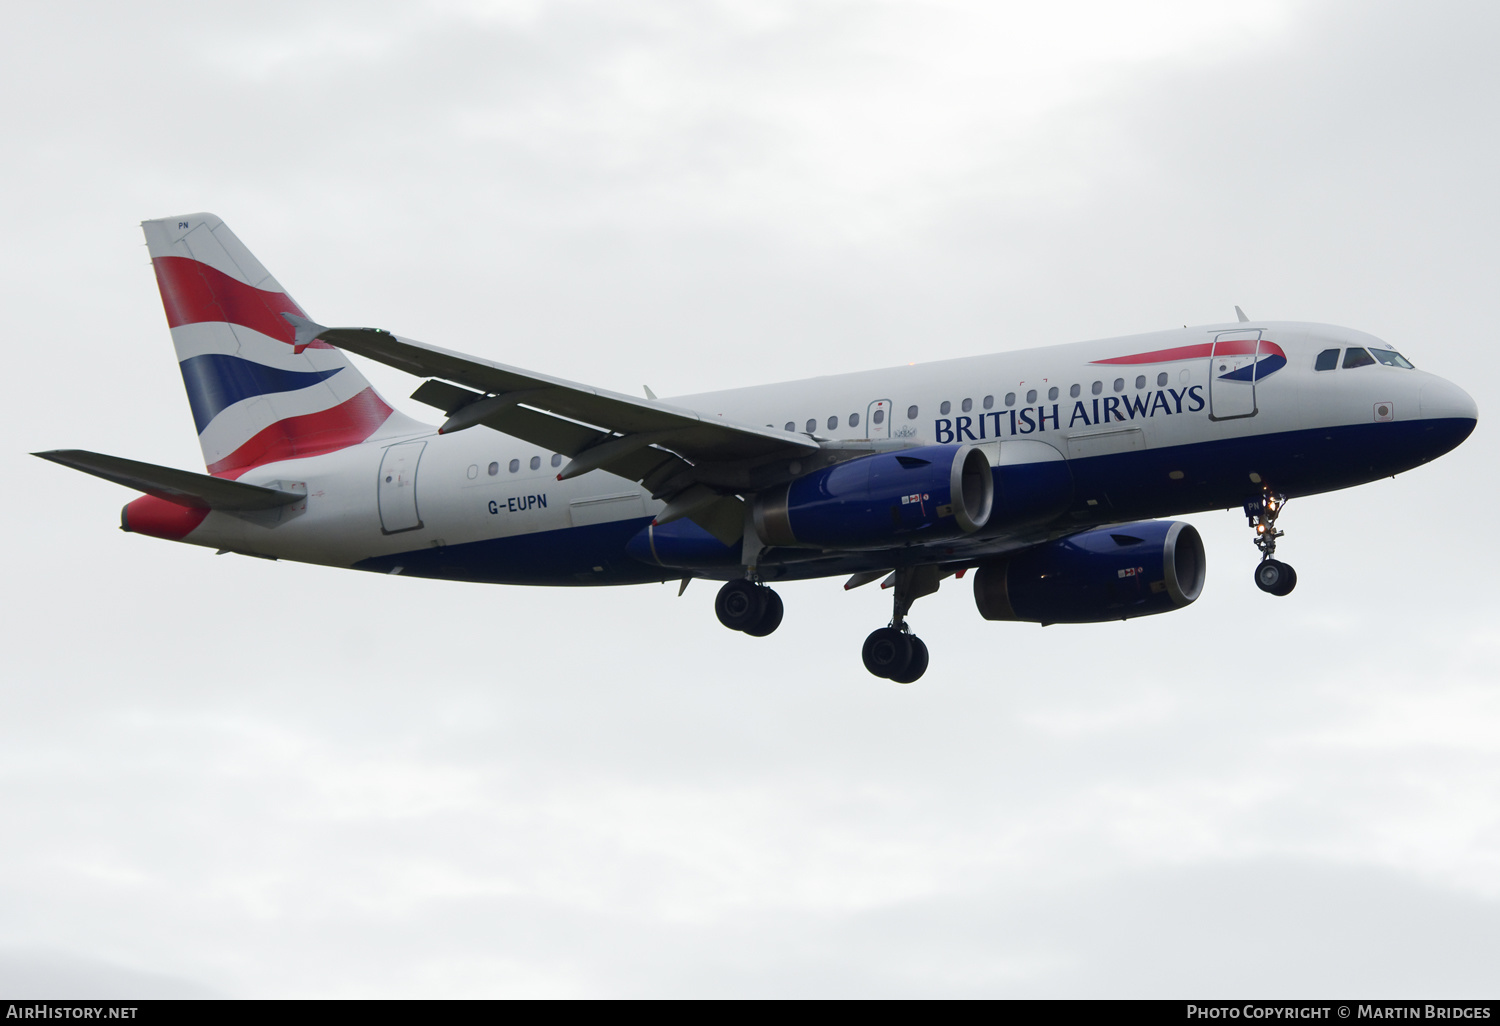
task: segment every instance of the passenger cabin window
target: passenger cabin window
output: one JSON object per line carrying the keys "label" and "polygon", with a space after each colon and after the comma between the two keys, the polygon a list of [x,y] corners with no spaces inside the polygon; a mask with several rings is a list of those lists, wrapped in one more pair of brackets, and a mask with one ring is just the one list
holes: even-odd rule
{"label": "passenger cabin window", "polygon": [[519,459],[512,459],[509,463],[509,473],[515,473],[519,471],[520,463]]}
{"label": "passenger cabin window", "polygon": [[1319,353],[1315,362],[1315,371],[1324,371],[1333,370],[1337,368],[1340,350],[1336,348],[1325,350]]}
{"label": "passenger cabin window", "polygon": [[839,419],[836,415],[828,417],[827,426],[828,430],[832,431],[837,429],[839,420]]}
{"label": "passenger cabin window", "polygon": [[982,407],[987,410],[992,408],[994,404],[994,395],[987,395],[983,398]]}
{"label": "passenger cabin window", "polygon": [[1135,385],[1136,389],[1140,390],[1146,388],[1146,377],[1143,375],[1137,377]]}
{"label": "passenger cabin window", "polygon": [[885,411],[882,409],[878,409],[873,413],[872,417],[874,424],[878,425],[882,424],[885,418]]}
{"label": "passenger cabin window", "polygon": [[554,468],[560,467],[562,462],[562,454],[553,454],[550,461],[550,465]]}
{"label": "passenger cabin window", "polygon": [[971,411],[973,406],[973,402],[971,398],[966,398],[962,400],[961,407],[962,412],[967,413]]}
{"label": "passenger cabin window", "polygon": [[1059,396],[1059,389],[1056,387],[1050,387],[1048,394],[1049,401],[1057,400]]}
{"label": "passenger cabin window", "polygon": [[1385,365],[1407,369],[1414,369],[1413,365],[1397,352],[1390,350],[1371,349],[1370,351],[1376,360]]}
{"label": "passenger cabin window", "polygon": [[790,421],[785,424],[785,430],[788,432],[795,432],[795,422],[790,422]]}
{"label": "passenger cabin window", "polygon": [[816,429],[816,419],[808,419],[805,426],[806,433],[813,434]]}
{"label": "passenger cabin window", "polygon": [[858,427],[860,420],[860,415],[857,413],[851,413],[848,419],[848,423],[851,428]]}
{"label": "passenger cabin window", "polygon": [[1081,392],[1081,386],[1078,384],[1073,384],[1070,388],[1069,393],[1071,398],[1078,398]]}
{"label": "passenger cabin window", "polygon": [[1346,350],[1342,368],[1348,369],[1371,365],[1376,362],[1367,350],[1361,347],[1351,347]]}
{"label": "passenger cabin window", "polygon": [[1092,395],[1097,395],[1101,394],[1103,387],[1102,381],[1096,381],[1092,383],[1091,389]]}
{"label": "passenger cabin window", "polygon": [[1165,372],[1161,372],[1157,378],[1157,387],[1166,387],[1168,380],[1168,374]]}
{"label": "passenger cabin window", "polygon": [[1113,384],[1113,390],[1118,393],[1123,391],[1125,382],[1123,378],[1116,378]]}
{"label": "passenger cabin window", "polygon": [[541,464],[541,456],[533,456],[529,462],[529,466],[532,471],[535,471],[539,469]]}
{"label": "passenger cabin window", "polygon": [[1014,405],[1016,400],[1016,396],[1015,393],[1007,393],[1004,399],[1005,406],[1010,407]]}
{"label": "passenger cabin window", "polygon": [[912,404],[907,411],[907,416],[908,420],[913,420],[917,419],[919,413],[918,406]]}
{"label": "passenger cabin window", "polygon": [[948,401],[943,401],[940,406],[940,415],[947,416],[951,410],[951,403]]}
{"label": "passenger cabin window", "polygon": [[491,462],[488,466],[487,471],[489,476],[496,476],[499,472],[499,462]]}
{"label": "passenger cabin window", "polygon": [[1026,402],[1029,404],[1035,403],[1037,399],[1038,394],[1036,390],[1029,390],[1026,397]]}

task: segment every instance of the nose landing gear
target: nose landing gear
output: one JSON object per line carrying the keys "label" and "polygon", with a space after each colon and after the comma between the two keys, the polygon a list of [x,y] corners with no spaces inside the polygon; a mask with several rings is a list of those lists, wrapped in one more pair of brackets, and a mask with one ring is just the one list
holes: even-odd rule
{"label": "nose landing gear", "polygon": [[721,623],[727,628],[743,632],[754,637],[764,637],[775,631],[782,621],[784,606],[778,594],[768,587],[745,579],[727,582],[720,590],[715,601],[715,611]]}
{"label": "nose landing gear", "polygon": [[1263,557],[1255,572],[1255,584],[1263,591],[1276,596],[1284,596],[1290,593],[1298,582],[1296,572],[1290,565],[1274,558],[1277,539],[1285,534],[1274,526],[1287,499],[1267,488],[1257,497],[1245,503],[1244,508],[1249,524],[1256,533],[1255,542]]}

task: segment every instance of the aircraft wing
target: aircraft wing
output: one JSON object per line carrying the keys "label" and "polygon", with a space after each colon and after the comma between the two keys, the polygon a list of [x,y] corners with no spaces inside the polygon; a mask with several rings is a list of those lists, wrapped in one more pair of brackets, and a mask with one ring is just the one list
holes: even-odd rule
{"label": "aircraft wing", "polygon": [[640,483],[669,504],[658,519],[660,523],[686,516],[728,543],[741,535],[744,504],[733,495],[744,468],[769,461],[804,456],[820,448],[811,438],[733,421],[660,402],[620,394],[465,355],[370,328],[326,328],[293,315],[284,315],[295,326],[299,345],[320,339],[345,350],[429,379],[412,396],[449,414],[443,432],[483,425],[574,458],[560,476],[565,479],[597,468]]}

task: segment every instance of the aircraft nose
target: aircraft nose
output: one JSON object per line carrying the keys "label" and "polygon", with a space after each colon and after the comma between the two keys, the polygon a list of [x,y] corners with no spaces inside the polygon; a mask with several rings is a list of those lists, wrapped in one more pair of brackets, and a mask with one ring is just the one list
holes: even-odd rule
{"label": "aircraft nose", "polygon": [[1447,419],[1468,421],[1471,425],[1477,421],[1477,405],[1471,396],[1457,385],[1440,378],[1433,378],[1422,383],[1420,398],[1420,407],[1422,419]]}

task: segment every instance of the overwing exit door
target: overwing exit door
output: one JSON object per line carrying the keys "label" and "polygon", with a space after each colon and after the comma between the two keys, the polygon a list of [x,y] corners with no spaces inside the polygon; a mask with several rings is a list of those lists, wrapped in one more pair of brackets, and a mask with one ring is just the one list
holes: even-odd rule
{"label": "overwing exit door", "polygon": [[1219,420],[1250,416],[1256,414],[1255,377],[1260,344],[1260,331],[1221,332],[1215,339],[1212,357],[1209,362],[1210,417]]}
{"label": "overwing exit door", "polygon": [[418,464],[426,442],[408,442],[387,447],[381,461],[377,491],[379,512],[383,533],[391,534],[423,527],[417,506],[416,485]]}

